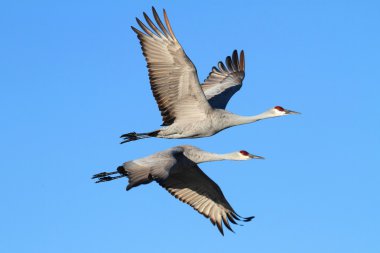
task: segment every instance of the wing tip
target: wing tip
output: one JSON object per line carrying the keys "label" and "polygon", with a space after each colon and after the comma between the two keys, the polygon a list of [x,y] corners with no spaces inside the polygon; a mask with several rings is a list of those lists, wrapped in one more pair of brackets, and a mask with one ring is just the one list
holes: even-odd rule
{"label": "wing tip", "polygon": [[130,26],[133,31],[138,34],[141,32],[136,28],[134,26]]}
{"label": "wing tip", "polygon": [[177,41],[176,37],[175,36],[170,23],[169,20],[168,16],[165,9],[163,9],[164,19],[168,30],[173,40]]}
{"label": "wing tip", "polygon": [[223,227],[221,221],[219,223],[217,220],[216,224],[219,231],[222,235],[223,237],[224,235]]}
{"label": "wing tip", "polygon": [[244,72],[245,70],[245,57],[244,50],[241,50],[240,55],[240,60],[239,69]]}
{"label": "wing tip", "polygon": [[248,222],[255,218],[255,216],[243,217],[237,214],[235,215],[240,219],[237,219],[244,222]]}

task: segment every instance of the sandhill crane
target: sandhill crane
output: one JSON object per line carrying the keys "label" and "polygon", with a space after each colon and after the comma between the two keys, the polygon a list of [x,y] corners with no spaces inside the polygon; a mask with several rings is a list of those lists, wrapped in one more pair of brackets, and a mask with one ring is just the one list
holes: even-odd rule
{"label": "sandhill crane", "polygon": [[[239,216],[227,201],[218,185],[207,176],[196,164],[204,162],[223,160],[237,160],[264,159],[260,156],[253,155],[244,150],[231,153],[223,154],[210,153],[193,146],[185,145],[171,148],[140,159],[129,161],[118,167],[116,172],[104,172],[96,174],[92,178],[97,179],[96,183],[108,181],[124,177],[128,177],[129,183],[126,190],[129,190],[137,186],[155,181],[176,198],[192,207],[201,214],[210,219],[213,225],[217,225],[219,231],[223,234],[222,221],[229,230],[233,231],[228,221],[237,225],[236,220],[245,221],[250,221],[254,216],[246,218]],[[119,174],[116,176],[110,176],[115,174]]]}
{"label": "sandhill crane", "polygon": [[236,91],[240,89],[245,74],[244,51],[240,52],[240,60],[236,51],[233,52],[232,57],[227,57],[225,66],[221,61],[218,66],[213,68],[203,86],[200,85],[195,67],[182,48],[174,34],[164,9],[165,27],[155,9],[152,8],[153,14],[156,24],[144,13],[148,27],[137,18],[137,22],[144,32],[139,30],[132,26],[132,30],[136,33],[142,47],[143,54],[147,62],[151,89],[157,103],[163,119],[162,128],[151,132],[143,133],[137,133],[133,132],[122,135],[123,143],[149,137],[168,138],[196,138],[210,136],[215,134],[222,130],[233,126],[255,122],[264,119],[298,113],[279,106],[274,107],[256,116],[240,116],[224,110],[229,100]]}

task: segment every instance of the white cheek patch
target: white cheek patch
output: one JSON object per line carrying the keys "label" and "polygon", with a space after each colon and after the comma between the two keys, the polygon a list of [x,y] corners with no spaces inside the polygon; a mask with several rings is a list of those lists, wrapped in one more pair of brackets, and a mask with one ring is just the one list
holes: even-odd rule
{"label": "white cheek patch", "polygon": [[280,111],[276,109],[274,109],[274,114],[279,116],[284,115],[285,115],[285,111]]}
{"label": "white cheek patch", "polygon": [[240,153],[239,154],[241,155],[239,156],[243,158],[241,159],[248,159],[249,157],[250,156],[246,156]]}

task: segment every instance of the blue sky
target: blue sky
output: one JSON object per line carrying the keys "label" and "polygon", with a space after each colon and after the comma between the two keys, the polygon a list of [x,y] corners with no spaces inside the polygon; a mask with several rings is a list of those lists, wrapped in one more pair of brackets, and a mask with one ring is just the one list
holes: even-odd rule
{"label": "blue sky", "polygon": [[[7,252],[149,252],[192,252],[325,252],[379,252],[380,213],[380,169],[379,48],[380,4],[376,1],[186,1],[170,1],[4,1],[0,5],[0,66],[1,158],[2,177],[0,188],[2,205],[0,219],[0,252]],[[155,130],[162,122],[150,90],[145,65],[136,36],[129,28],[144,11],[149,12],[152,4],[159,10],[166,9],[176,36],[197,67],[200,81],[206,77],[212,66],[236,49],[244,49],[246,54],[246,77],[243,88],[232,98],[228,110],[243,115],[254,115],[276,105],[302,112],[301,116],[291,116],[228,129],[210,138],[177,140],[152,139],[121,145],[118,137],[125,132]],[[242,149],[267,157],[266,161],[220,162],[201,164],[204,171],[220,185],[231,204],[243,216],[255,215],[256,219],[242,227],[235,227],[236,234],[228,233],[222,238],[210,222],[154,184],[125,192],[126,180],[120,180],[104,184],[94,184],[89,178],[95,173],[113,169],[125,161],[141,157],[179,144],[191,144],[213,152],[229,152]]]}

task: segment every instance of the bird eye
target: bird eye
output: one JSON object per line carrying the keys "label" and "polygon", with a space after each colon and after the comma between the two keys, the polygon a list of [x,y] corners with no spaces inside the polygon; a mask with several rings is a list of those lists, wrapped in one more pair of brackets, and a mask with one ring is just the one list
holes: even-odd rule
{"label": "bird eye", "polygon": [[284,107],[278,106],[273,107],[279,111],[283,111],[286,109],[282,108]]}
{"label": "bird eye", "polygon": [[245,156],[248,156],[249,154],[247,151],[241,150],[240,153]]}

